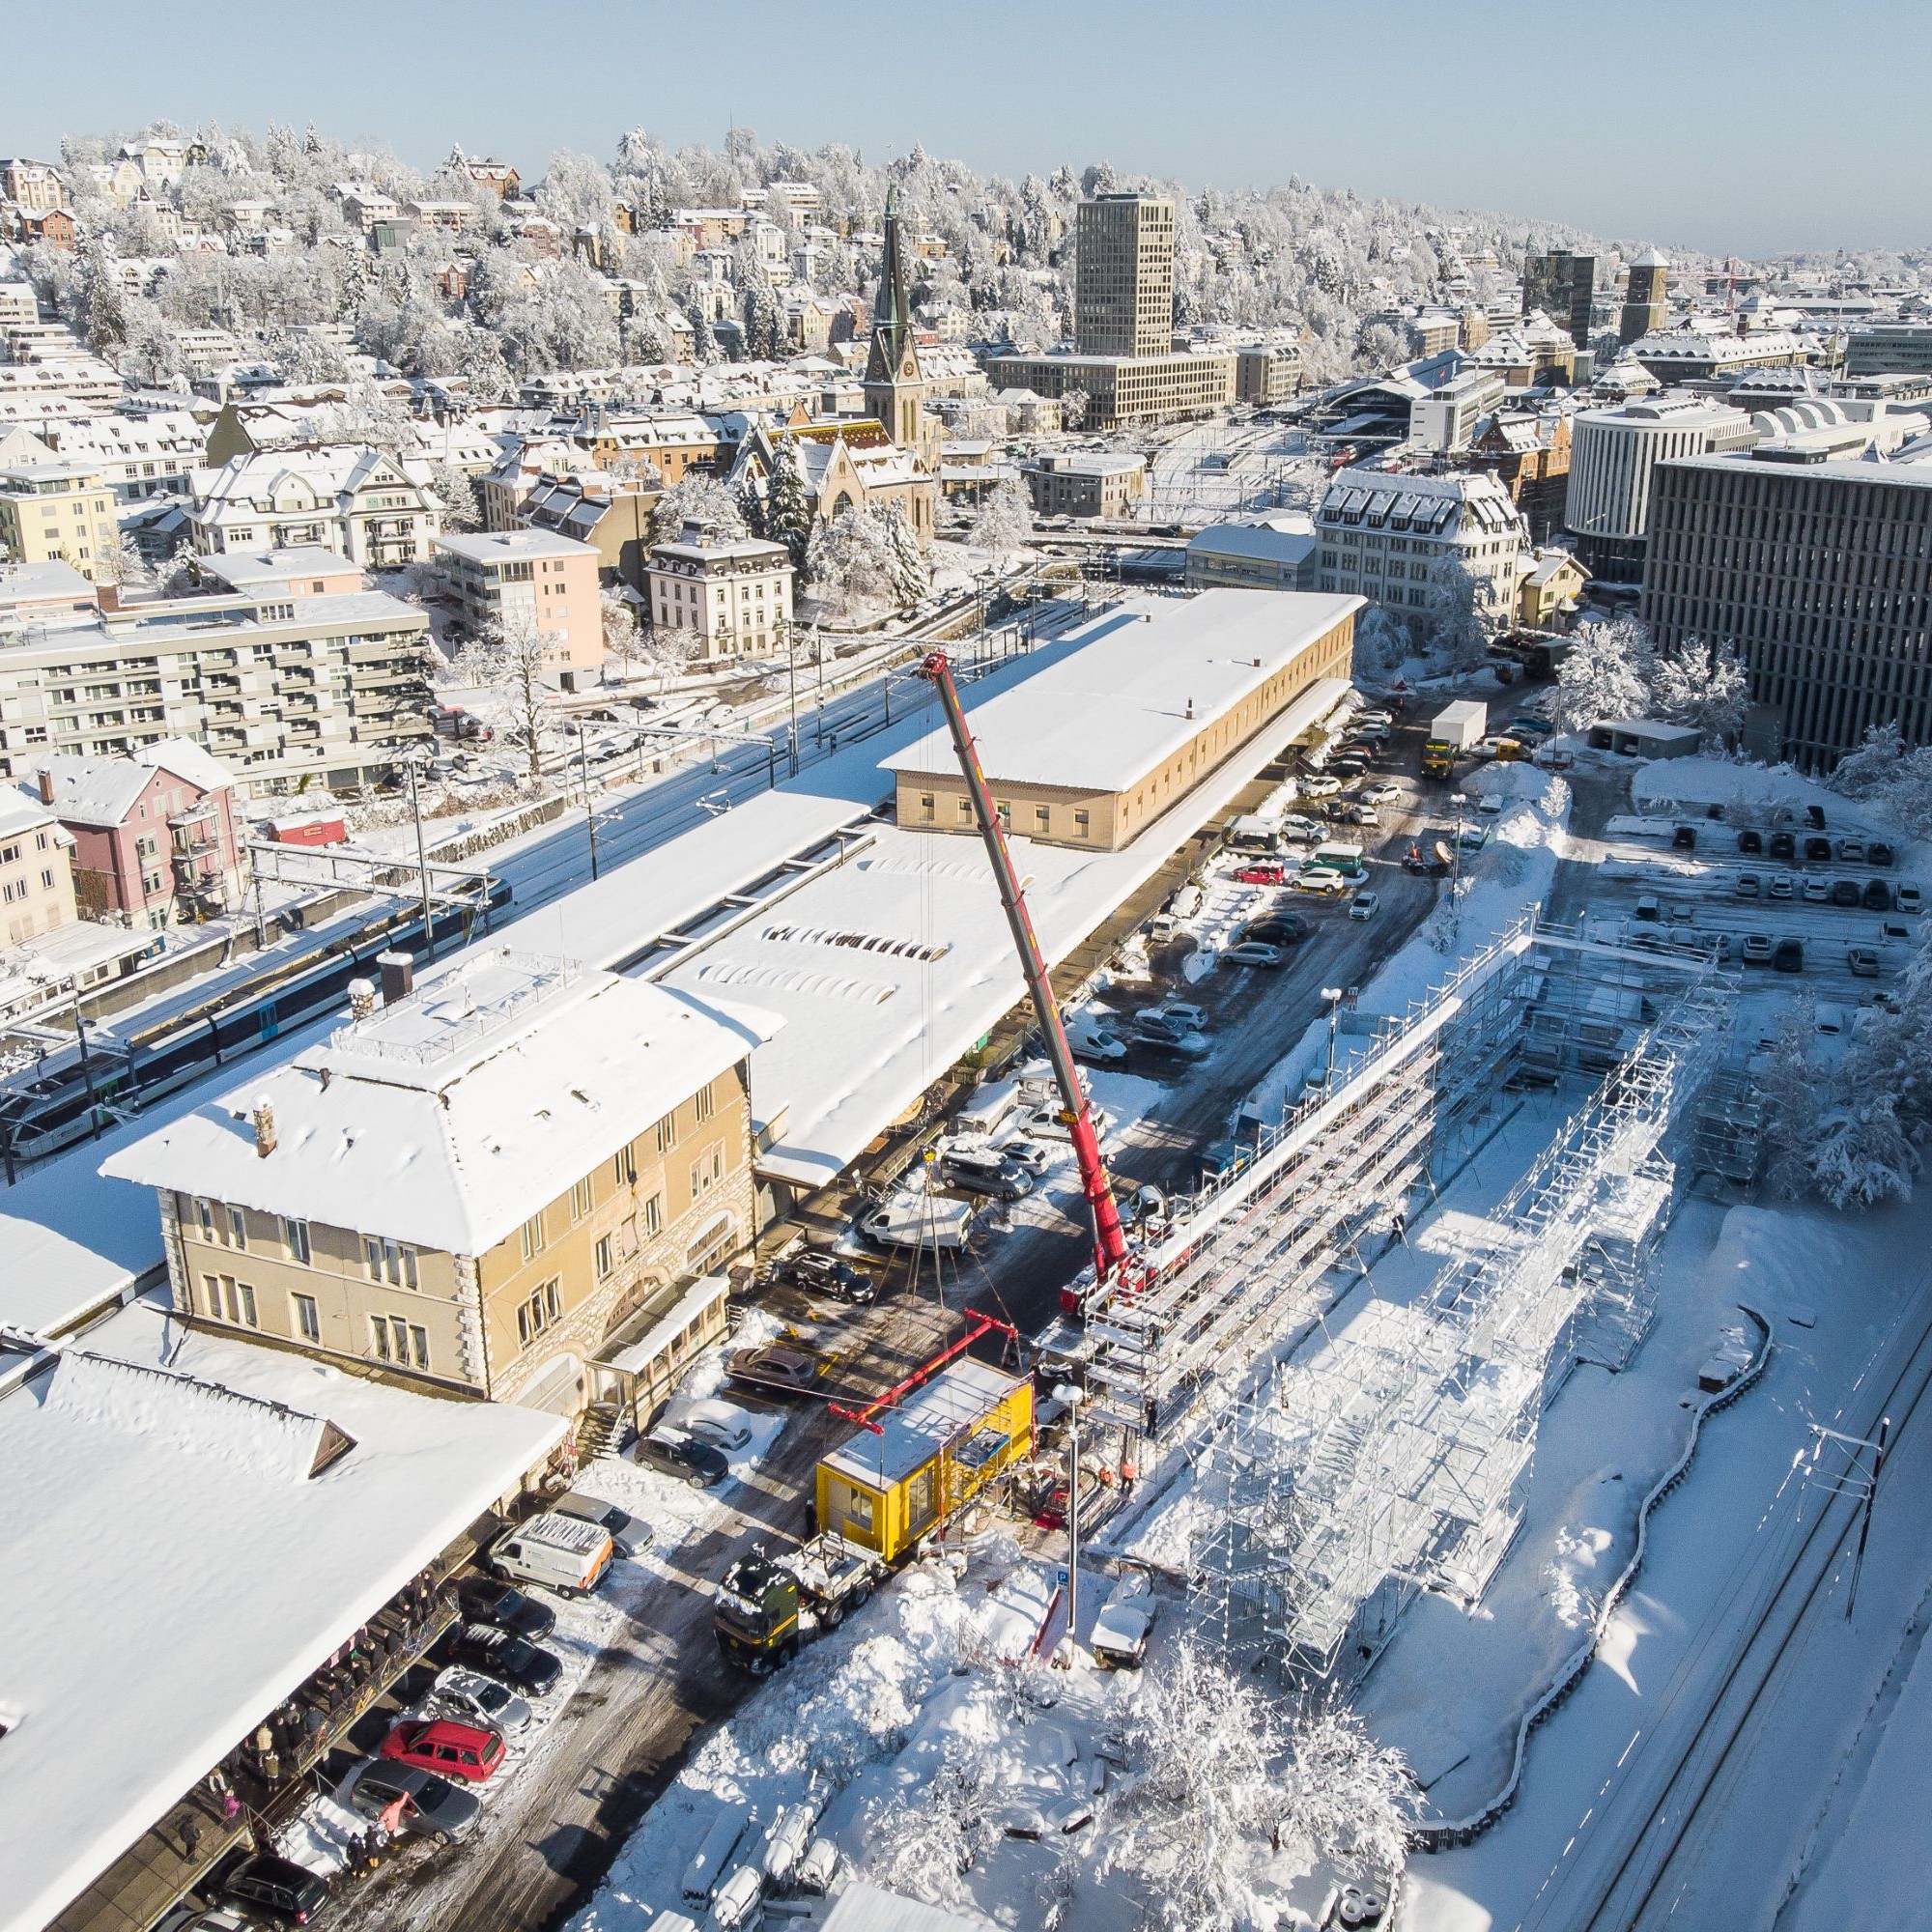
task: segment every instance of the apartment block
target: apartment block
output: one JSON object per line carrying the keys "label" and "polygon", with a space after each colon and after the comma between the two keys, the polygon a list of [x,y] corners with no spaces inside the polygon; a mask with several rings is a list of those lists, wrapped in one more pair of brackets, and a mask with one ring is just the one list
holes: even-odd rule
{"label": "apartment block", "polygon": [[1489,473],[1420,475],[1355,467],[1340,470],[1331,484],[1316,516],[1321,590],[1360,595],[1396,614],[1422,620],[1436,594],[1464,570],[1474,578],[1477,611],[1494,622],[1507,621],[1513,609],[1520,558],[1529,539],[1524,520],[1500,480]]}
{"label": "apartment block", "polygon": [[547,641],[546,665],[567,680],[601,668],[604,655],[598,553],[592,546],[543,528],[519,528],[443,536],[437,540],[436,554],[467,630],[475,637],[497,629],[512,635],[521,627],[532,629]]}
{"label": "apartment block", "polygon": [[25,564],[65,561],[93,582],[112,582],[118,565],[119,530],[114,498],[95,465],[53,458],[38,462],[15,463],[0,469],[0,551]]}
{"label": "apartment block", "polygon": [[784,546],[756,538],[726,539],[698,526],[687,526],[677,542],[655,547],[648,571],[647,609],[655,628],[693,632],[701,641],[701,655],[709,661],[785,648],[791,623],[794,570]]}
{"label": "apartment block", "polygon": [[1761,753],[1823,769],[1859,745],[1869,726],[1895,721],[1909,744],[1932,744],[1932,466],[1786,460],[1775,448],[1743,455],[1705,455],[1662,463],[1652,480],[1649,545],[1639,609],[1661,650],[1671,650],[1693,639],[1736,647],[1748,671],[1751,698],[1776,718],[1776,740],[1751,746]]}
{"label": "apartment block", "polygon": [[72,838],[62,826],[54,810],[37,795],[14,788],[0,788],[0,941],[10,948],[74,923],[77,915],[76,895],[71,856]]}
{"label": "apartment block", "polygon": [[386,594],[367,591],[306,596],[278,585],[245,592],[215,586],[198,595],[150,600],[86,614],[22,616],[0,628],[0,776],[23,778],[52,754],[131,755],[170,738],[189,738],[225,762],[248,795],[282,794],[306,783],[355,790],[387,774],[408,748],[431,736],[426,668],[430,627],[424,612]]}
{"label": "apartment block", "polygon": [[235,456],[217,469],[196,469],[190,475],[188,521],[196,550],[205,554],[309,545],[324,545],[365,568],[386,568],[426,559],[441,526],[442,503],[432,487],[428,463],[357,444],[303,444]]}

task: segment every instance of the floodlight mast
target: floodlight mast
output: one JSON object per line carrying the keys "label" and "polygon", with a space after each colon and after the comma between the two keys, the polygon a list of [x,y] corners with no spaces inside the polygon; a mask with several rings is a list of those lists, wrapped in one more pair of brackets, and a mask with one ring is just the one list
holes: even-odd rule
{"label": "floodlight mast", "polygon": [[[963,775],[980,833],[988,855],[1029,994],[1042,1029],[1092,1219],[1096,1287],[1112,1279],[1128,1257],[1128,1245],[1102,1158],[1090,1102],[1079,1076],[1001,823],[996,812],[946,653],[936,649],[923,659],[919,669],[937,691]],[[1078,1300],[1065,1292],[1062,1305],[1077,1310]]]}

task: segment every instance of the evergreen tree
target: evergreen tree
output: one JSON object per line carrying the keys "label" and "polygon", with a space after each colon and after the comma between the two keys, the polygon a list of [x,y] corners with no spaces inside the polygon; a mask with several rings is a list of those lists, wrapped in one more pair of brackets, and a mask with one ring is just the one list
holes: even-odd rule
{"label": "evergreen tree", "polygon": [[796,448],[789,439],[779,443],[767,487],[765,529],[761,533],[785,547],[801,584],[806,581],[808,554],[812,522]]}
{"label": "evergreen tree", "polygon": [[736,501],[746,526],[753,536],[762,538],[769,537],[767,498],[753,478],[748,474],[738,490]]}
{"label": "evergreen tree", "polygon": [[888,578],[895,598],[901,608],[908,608],[926,595],[930,585],[930,570],[899,505],[893,503],[887,506],[881,516],[886,541]]}

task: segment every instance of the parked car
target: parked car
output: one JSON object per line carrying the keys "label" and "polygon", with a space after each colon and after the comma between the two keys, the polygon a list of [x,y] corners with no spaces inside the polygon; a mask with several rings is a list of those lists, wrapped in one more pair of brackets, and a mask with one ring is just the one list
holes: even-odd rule
{"label": "parked car", "polygon": [[1243,941],[1227,949],[1222,956],[1225,963],[1236,966],[1260,968],[1279,968],[1285,963],[1286,955],[1279,947],[1258,941]]}
{"label": "parked car", "polygon": [[1869,947],[1855,946],[1848,949],[1847,961],[1850,972],[1857,977],[1879,977],[1880,963],[1878,952]]}
{"label": "parked car", "polygon": [[1776,873],[1770,880],[1768,896],[1776,900],[1791,900],[1796,896],[1797,882],[1794,876],[1788,873]]}
{"label": "parked car", "polygon": [[1358,730],[1366,726],[1391,727],[1395,722],[1394,715],[1389,710],[1372,709],[1358,713],[1353,722]]}
{"label": "parked car", "polygon": [[1145,1044],[1197,1058],[1204,1056],[1210,1048],[1200,1028],[1163,1007],[1144,1009],[1134,1015],[1133,1030],[1135,1038]]}
{"label": "parked car", "polygon": [[1095,1662],[1105,1668],[1138,1667],[1144,1662],[1158,1606],[1150,1576],[1140,1568],[1124,1570],[1094,1624],[1089,1647]]}
{"label": "parked car", "polygon": [[[1165,1014],[1175,1023],[1187,1030],[1202,1031],[1206,1029],[1208,1018],[1207,1010],[1197,1003],[1176,1000],[1167,1000],[1156,1010]],[[1242,936],[1254,936],[1253,928]]]}
{"label": "parked car", "polygon": [[1773,953],[1772,963],[1775,970],[1787,973],[1798,973],[1804,971],[1804,952],[1802,943],[1794,938],[1784,938],[1777,942]]}
{"label": "parked car", "polygon": [[1081,1022],[1076,1019],[1067,1028],[1069,1047],[1075,1058],[1098,1065],[1114,1064],[1124,1059],[1128,1051],[1126,1043],[1109,1028],[1095,1021]]}
{"label": "parked car", "polygon": [[[449,1643],[450,1661],[499,1682],[528,1697],[543,1697],[554,1687],[563,1667],[557,1655],[516,1634],[474,1624],[463,1626]],[[501,1728],[493,1721],[488,1728]]]}
{"label": "parked car", "polygon": [[1804,861],[1808,864],[1829,864],[1833,856],[1831,838],[1821,836],[1810,836],[1805,838],[1804,846]]}
{"label": "parked car", "polygon": [[1828,903],[1832,895],[1832,883],[1822,878],[1806,875],[1802,882],[1801,894],[1804,903]]}
{"label": "parked car", "polygon": [[1740,872],[1734,882],[1734,893],[1737,897],[1753,898],[1761,896],[1764,883],[1756,872]]}
{"label": "parked car", "polygon": [[266,1914],[282,1922],[299,1926],[311,1923],[330,1900],[329,1885],[323,1876],[288,1859],[273,1854],[258,1853],[245,1859],[226,1873],[222,1881],[223,1895],[249,1909]]}
{"label": "parked car", "polygon": [[1796,858],[1796,844],[1795,836],[1786,830],[1773,833],[1769,842],[1768,853],[1773,860],[1790,861]]}
{"label": "parked car", "polygon": [[1354,722],[1354,738],[1373,746],[1384,742],[1390,734],[1390,722],[1373,717],[1358,717]]}
{"label": "parked car", "polygon": [[1025,1134],[1021,1134],[999,1144],[1000,1152],[1016,1163],[1028,1174],[1037,1178],[1051,1166],[1054,1157],[1051,1151],[1037,1141]]}
{"label": "parked car", "polygon": [[[1269,914],[1244,926],[1236,936],[1243,941],[1252,940],[1282,947],[1293,947],[1300,944],[1308,938],[1311,929],[1306,920],[1292,911],[1286,910]],[[1205,1026],[1205,1014],[1200,1014],[1200,1009],[1191,1008],[1186,1010],[1200,1015],[1200,1023]],[[1182,1009],[1177,1005],[1170,1004],[1167,1010],[1179,1012]]]}
{"label": "parked car", "polygon": [[1295,876],[1295,889],[1302,892],[1324,895],[1338,893],[1347,889],[1349,882],[1340,871],[1324,867],[1307,867]]}
{"label": "parked car", "polygon": [[1290,813],[1282,819],[1282,837],[1304,843],[1320,839],[1323,835],[1323,827],[1321,821],[1305,814]]}
{"label": "parked car", "polygon": [[1859,901],[1867,910],[1889,911],[1892,906],[1892,892],[1889,883],[1883,880],[1871,879],[1866,881]]}
{"label": "parked car", "polygon": [[1326,776],[1302,779],[1298,783],[1298,790],[1301,798],[1317,800],[1336,796],[1344,788],[1339,779]]}
{"label": "parked car", "polygon": [[1020,1200],[1033,1192],[1034,1178],[1021,1164],[995,1148],[955,1147],[942,1154],[937,1164],[942,1182],[960,1191],[1007,1201]]}
{"label": "parked car", "polygon": [[203,1909],[186,1902],[172,1909],[156,1923],[153,1932],[259,1932],[259,1921],[238,1906],[218,1905]]}
{"label": "parked car", "polygon": [[444,1666],[431,1686],[424,1702],[438,1714],[481,1726],[495,1727],[507,1735],[523,1730],[531,1719],[529,1704],[503,1683],[486,1673],[459,1664]]}
{"label": "parked car", "polygon": [[1368,768],[1367,760],[1359,756],[1344,755],[1330,761],[1328,770],[1336,780],[1350,780],[1363,776]]}
{"label": "parked car", "polygon": [[620,1558],[632,1560],[650,1545],[653,1534],[650,1524],[616,1506],[579,1491],[572,1491],[551,1502],[550,1509],[554,1513],[593,1523],[609,1533]]}
{"label": "parked car", "polygon": [[1476,810],[1479,815],[1487,817],[1500,816],[1507,809],[1507,801],[1500,796],[1491,795],[1482,797],[1477,801]]}
{"label": "parked car", "polygon": [[1375,826],[1379,824],[1379,814],[1374,807],[1366,804],[1356,804],[1349,809],[1345,815],[1346,821],[1358,826]]}
{"label": "parked car", "polygon": [[875,1277],[824,1249],[801,1248],[781,1262],[776,1270],[777,1278],[810,1293],[824,1294],[860,1307],[876,1301],[880,1287]]}
{"label": "parked car", "polygon": [[350,1807],[369,1819],[393,1818],[401,1833],[429,1837],[443,1843],[461,1842],[474,1832],[482,1807],[474,1793],[441,1776],[415,1765],[378,1759],[366,1760],[352,1769],[345,1783]]}
{"label": "parked car", "polygon": [[501,1765],[506,1749],[503,1735],[493,1728],[473,1726],[447,1719],[400,1722],[385,1736],[379,1753],[384,1760],[416,1767],[470,1784],[486,1783]]}
{"label": "parked car", "polygon": [[1873,867],[1889,867],[1894,862],[1894,849],[1889,842],[1873,839],[1867,843],[1867,860]]}
{"label": "parked car", "polygon": [[1775,943],[1769,935],[1754,932],[1744,935],[1740,949],[1742,960],[1746,963],[1771,963],[1775,950]]}
{"label": "parked car", "polygon": [[753,1440],[753,1430],[744,1412],[723,1403],[698,1403],[683,1419],[682,1426],[691,1436],[729,1454],[744,1449]]}
{"label": "parked car", "polygon": [[527,1639],[540,1639],[554,1631],[555,1611],[515,1588],[487,1577],[465,1577],[458,1584],[459,1605],[466,1621],[503,1631]]}
{"label": "parked car", "polygon": [[640,1436],[631,1451],[634,1460],[643,1466],[697,1489],[708,1488],[725,1479],[729,1472],[727,1459],[713,1446],[684,1436],[658,1430]]}
{"label": "parked car", "polygon": [[[1861,891],[1858,882],[1850,879],[1838,879],[1830,884],[1830,902],[1840,907],[1859,907],[1861,902]],[[1889,906],[1889,894],[1885,900]]]}
{"label": "parked car", "polygon": [[1349,918],[1357,921],[1366,921],[1373,918],[1378,909],[1379,897],[1376,892],[1364,890],[1356,892],[1349,908]]}
{"label": "parked car", "polygon": [[1402,785],[1390,781],[1379,781],[1363,788],[1360,795],[1364,802],[1375,805],[1390,804],[1401,800],[1404,795]]}
{"label": "parked car", "polygon": [[1263,885],[1281,885],[1285,876],[1285,868],[1281,861],[1257,861],[1242,866],[1235,871],[1234,878],[1237,883]]}
{"label": "parked car", "polygon": [[1900,883],[1893,891],[1894,908],[1900,912],[1915,915],[1921,913],[1923,904],[1921,891],[1916,884]]}
{"label": "parked car", "polygon": [[1764,848],[1763,837],[1757,830],[1746,828],[1737,834],[1737,847],[1740,853],[1752,855],[1761,854]]}
{"label": "parked car", "polygon": [[1862,838],[1847,838],[1839,839],[1837,847],[1837,858],[1840,863],[1852,865],[1864,865],[1867,861],[1867,844]]}
{"label": "parked car", "polygon": [[788,1394],[811,1389],[833,1364],[829,1355],[796,1347],[773,1345],[730,1352],[724,1360],[728,1378],[753,1387]]}

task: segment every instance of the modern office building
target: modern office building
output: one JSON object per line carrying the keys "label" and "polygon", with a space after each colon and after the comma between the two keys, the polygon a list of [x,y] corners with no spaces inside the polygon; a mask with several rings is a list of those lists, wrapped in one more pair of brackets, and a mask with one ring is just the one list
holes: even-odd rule
{"label": "modern office building", "polygon": [[1851,330],[1847,343],[1845,372],[1848,377],[1932,373],[1932,322],[1873,324]]}
{"label": "modern office building", "polygon": [[1668,301],[1667,283],[1669,265],[1667,258],[1652,247],[1628,264],[1628,279],[1618,330],[1619,342],[1627,346],[1650,334],[1661,332],[1666,325]]}
{"label": "modern office building", "polygon": [[1581,412],[1573,419],[1568,485],[1563,520],[1583,564],[1601,583],[1634,585],[1642,581],[1652,476],[1659,462],[1716,451],[1747,449],[1757,438],[1748,414],[1676,391],[1609,409]]}
{"label": "modern office building", "polygon": [[1858,746],[1868,726],[1895,721],[1909,744],[1932,744],[1932,466],[1854,461],[1812,462],[1769,448],[1746,454],[1707,454],[1661,463],[1654,472],[1640,613],[1662,650],[1694,639],[1737,648],[1748,671],[1751,696],[1777,724],[1752,751],[1819,769]]}
{"label": "modern office building", "polygon": [[1596,258],[1558,248],[1544,254],[1525,257],[1521,315],[1526,320],[1540,309],[1568,330],[1577,349],[1590,346]]}
{"label": "modern office building", "polygon": [[1075,347],[1085,355],[1160,356],[1172,350],[1176,208],[1171,198],[1113,192],[1081,203],[1076,217]]}

